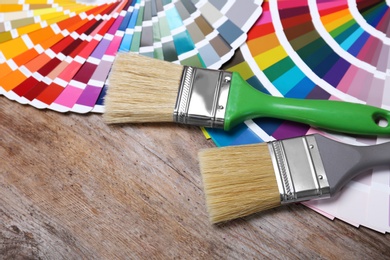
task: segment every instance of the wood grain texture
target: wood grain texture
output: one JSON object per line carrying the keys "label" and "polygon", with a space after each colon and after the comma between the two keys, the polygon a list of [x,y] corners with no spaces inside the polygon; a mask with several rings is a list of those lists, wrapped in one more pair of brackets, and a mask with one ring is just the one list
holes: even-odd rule
{"label": "wood grain texture", "polygon": [[301,205],[292,205],[278,208],[216,226],[211,225],[208,220],[198,165],[197,153],[200,149],[214,146],[211,141],[205,139],[198,128],[172,125],[134,125],[110,126],[105,125],[100,115],[62,114],[21,105],[0,96],[0,159],[0,258],[9,259],[257,259],[271,258],[298,259],[384,259],[390,257],[390,237],[363,227],[357,228],[338,220],[332,221]]}

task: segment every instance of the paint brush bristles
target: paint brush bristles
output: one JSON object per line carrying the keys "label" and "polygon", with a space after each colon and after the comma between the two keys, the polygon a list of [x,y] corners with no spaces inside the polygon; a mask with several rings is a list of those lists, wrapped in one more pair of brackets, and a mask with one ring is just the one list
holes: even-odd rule
{"label": "paint brush bristles", "polygon": [[105,99],[105,109],[104,118],[107,123],[117,123],[136,122],[140,123],[147,122],[172,122],[172,112],[174,108],[183,68],[182,66],[168,62],[160,61],[156,59],[148,59],[139,55],[118,53],[111,71],[109,79],[109,90]]}
{"label": "paint brush bristles", "polygon": [[266,144],[255,145],[228,147],[202,150],[199,154],[200,163],[207,205],[211,222],[215,223],[245,216],[257,212],[281,205],[280,197],[273,166],[269,153],[269,150]]}

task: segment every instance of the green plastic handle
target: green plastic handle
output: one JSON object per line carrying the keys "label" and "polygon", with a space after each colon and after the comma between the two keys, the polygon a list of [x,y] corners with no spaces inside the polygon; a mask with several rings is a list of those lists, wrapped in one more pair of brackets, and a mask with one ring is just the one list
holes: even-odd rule
{"label": "green plastic handle", "polygon": [[[262,93],[251,86],[237,73],[233,73],[231,86],[229,94],[225,117],[224,129],[229,130],[245,120],[263,117],[275,118],[293,121],[307,124],[316,127],[339,132],[363,135],[390,135],[390,111],[367,105],[353,103],[340,101],[320,100],[296,99],[276,97]],[[386,126],[382,126],[377,123],[382,120],[386,122]]]}

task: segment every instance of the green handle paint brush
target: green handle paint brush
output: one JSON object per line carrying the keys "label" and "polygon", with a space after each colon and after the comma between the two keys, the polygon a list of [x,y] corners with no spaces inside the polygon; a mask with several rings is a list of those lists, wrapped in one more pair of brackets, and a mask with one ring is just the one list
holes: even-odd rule
{"label": "green handle paint brush", "polygon": [[245,120],[263,117],[268,117],[294,121],[325,129],[347,133],[365,135],[390,135],[390,125],[383,126],[379,125],[380,121],[390,122],[390,111],[366,105],[338,101],[293,99],[276,97],[262,93],[251,86],[237,73],[217,70],[204,69],[179,65],[130,53],[118,53],[109,77],[109,86],[105,101],[105,110],[104,117],[107,123],[174,122],[229,130]]}

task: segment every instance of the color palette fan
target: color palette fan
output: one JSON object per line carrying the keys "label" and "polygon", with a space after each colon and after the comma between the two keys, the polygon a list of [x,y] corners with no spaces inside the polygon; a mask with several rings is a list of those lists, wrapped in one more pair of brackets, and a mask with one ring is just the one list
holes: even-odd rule
{"label": "color palette fan", "polygon": [[[238,71],[254,87],[272,95],[299,98],[332,99],[364,103],[390,109],[389,91],[390,51],[389,3],[385,1],[351,0],[332,1],[320,0],[297,1],[279,0],[262,1],[257,0],[137,0],[4,0],[0,4],[0,93],[9,99],[38,108],[66,112],[87,113],[104,111],[103,100],[107,86],[107,77],[117,52],[136,52],[140,54],[181,64]],[[330,218],[338,218],[357,226],[361,225],[383,232],[390,232],[390,169],[376,169],[350,183],[339,196],[330,200],[306,203],[311,208]],[[264,119],[247,121],[229,133],[210,129],[206,130],[218,146],[260,142],[302,135],[318,131],[307,126],[285,121]],[[367,144],[386,141],[382,139],[355,138],[327,132],[320,133],[352,144]]]}
{"label": "color palette fan", "polygon": [[[331,99],[362,103],[389,109],[390,73],[390,16],[389,3],[385,1],[346,0],[340,1],[304,1],[270,0],[263,3],[263,14],[249,32],[246,44],[242,46],[232,61],[226,64],[226,68],[240,72],[246,80],[258,89],[276,96],[307,99]],[[338,218],[357,226],[362,225],[383,232],[390,232],[390,170],[382,167],[353,180],[335,199],[306,203],[310,207],[331,218]],[[300,124],[280,120],[263,119],[246,122],[233,132],[227,133],[210,129],[209,133],[217,144],[222,146],[266,141],[299,136],[319,131]],[[326,132],[320,133],[348,143],[362,145],[389,141],[384,139],[357,138]]]}
{"label": "color palette fan", "polygon": [[[105,94],[107,77],[117,51],[130,51],[157,58],[186,65],[214,68],[218,68],[225,62],[231,58],[237,48],[245,42],[249,30],[261,13],[261,2],[254,0],[237,1],[161,0],[74,1],[70,0],[5,0],[0,3],[0,93],[10,99],[23,104],[28,104],[41,109],[46,108],[61,112],[73,111],[78,113],[103,112],[103,98]],[[239,16],[235,10],[241,10]]]}

